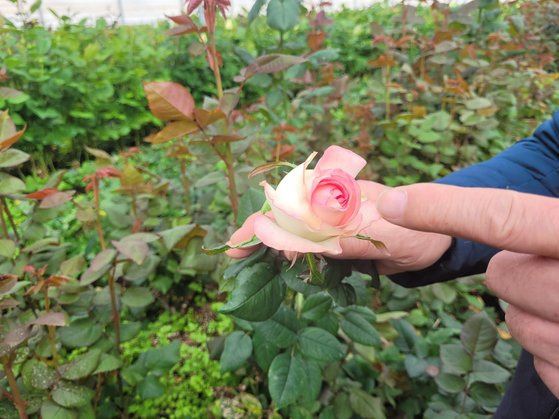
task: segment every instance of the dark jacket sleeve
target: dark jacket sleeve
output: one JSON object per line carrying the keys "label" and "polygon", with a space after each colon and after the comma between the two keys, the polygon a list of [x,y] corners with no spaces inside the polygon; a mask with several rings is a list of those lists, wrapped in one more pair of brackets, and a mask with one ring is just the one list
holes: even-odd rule
{"label": "dark jacket sleeve", "polygon": [[[533,135],[516,143],[508,149],[488,161],[457,171],[435,182],[440,183],[468,187],[482,187],[508,189],[524,192],[555,197],[559,196],[559,111],[554,114],[552,119],[545,122],[537,128]],[[467,240],[455,238],[449,250],[432,266],[420,271],[403,273],[390,276],[393,281],[405,287],[415,287],[448,280],[460,277],[484,272],[490,259],[499,250],[494,248]]]}

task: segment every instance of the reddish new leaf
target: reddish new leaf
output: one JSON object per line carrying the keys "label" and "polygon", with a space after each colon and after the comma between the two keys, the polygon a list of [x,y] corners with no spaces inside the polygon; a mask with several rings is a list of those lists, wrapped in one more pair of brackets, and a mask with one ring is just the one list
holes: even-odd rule
{"label": "reddish new leaf", "polygon": [[262,174],[274,169],[282,166],[286,166],[292,168],[296,167],[292,164],[287,162],[283,162],[279,161],[281,162],[273,162],[264,164],[257,167],[250,172],[248,176],[250,178],[260,174]]}
{"label": "reddish new leaf", "polygon": [[119,252],[127,258],[130,259],[140,266],[147,256],[149,252],[149,248],[147,244],[143,241],[139,240],[123,240],[119,241],[112,241],[112,243]]}
{"label": "reddish new leaf", "polygon": [[195,25],[193,20],[187,15],[168,16],[166,15],[167,18],[171,20],[178,25],[186,25],[193,24]]}
{"label": "reddish new leaf", "polygon": [[16,131],[15,125],[8,115],[8,111],[3,111],[5,112],[0,112],[0,151],[10,148],[13,144],[19,140],[25,131],[26,127],[19,131]]}
{"label": "reddish new leaf", "polygon": [[195,104],[193,97],[187,89],[178,83],[170,82],[144,82],[144,89],[148,102],[149,107],[152,113],[157,117],[163,120],[169,121],[186,120],[191,120],[193,115]]}
{"label": "reddish new leaf", "polygon": [[37,318],[29,322],[30,325],[36,325],[57,326],[66,326],[67,324],[66,317],[64,313],[56,312],[48,312],[50,313],[43,314]]}
{"label": "reddish new leaf", "polygon": [[188,5],[186,10],[186,14],[189,15],[196,9],[201,5],[203,0],[187,0]]}
{"label": "reddish new leaf", "polygon": [[194,122],[190,121],[176,121],[168,124],[160,131],[147,137],[146,141],[153,144],[159,144],[164,143],[173,139],[182,137],[188,134],[194,133],[199,129],[198,125]]}
{"label": "reddish new leaf", "polygon": [[38,200],[42,200],[49,196],[59,192],[56,188],[45,188],[38,191],[31,193],[25,195],[24,197],[28,199]]}
{"label": "reddish new leaf", "polygon": [[209,111],[204,109],[195,109],[194,111],[196,122],[203,128],[204,128],[221,119],[225,119],[226,117],[225,113],[220,109],[213,109]]}
{"label": "reddish new leaf", "polygon": [[246,79],[256,74],[268,74],[280,72],[294,65],[302,63],[306,61],[304,57],[282,54],[269,54],[257,58],[248,66],[244,70]]}
{"label": "reddish new leaf", "polygon": [[29,337],[30,332],[30,328],[27,326],[19,326],[9,332],[4,338],[3,343],[7,345],[11,348],[15,348],[16,347],[23,342]]}
{"label": "reddish new leaf", "polygon": [[218,135],[211,137],[211,143],[216,144],[223,143],[227,143],[234,142],[242,140],[247,137],[245,137],[240,135]]}
{"label": "reddish new leaf", "polygon": [[5,294],[9,292],[10,292],[17,282],[17,276],[12,274],[3,274],[5,275],[0,275],[0,294]]}
{"label": "reddish new leaf", "polygon": [[56,207],[64,204],[72,200],[73,195],[76,193],[73,189],[68,191],[58,192],[49,195],[42,200],[39,208],[47,209]]}

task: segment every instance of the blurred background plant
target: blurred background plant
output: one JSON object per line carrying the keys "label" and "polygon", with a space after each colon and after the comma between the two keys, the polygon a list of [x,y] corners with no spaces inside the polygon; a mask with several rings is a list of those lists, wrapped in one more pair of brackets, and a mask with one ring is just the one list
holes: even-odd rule
{"label": "blurred background plant", "polygon": [[[294,0],[258,1],[247,16],[225,19],[219,14],[228,2],[203,3],[205,21],[188,13],[156,26],[120,26],[100,20],[93,25],[63,17],[55,31],[30,21],[21,27],[3,19],[0,32],[0,202],[1,417],[85,418],[90,417],[369,417],[491,417],[514,368],[518,349],[505,328],[501,304],[485,292],[481,276],[417,289],[404,289],[381,277],[379,291],[369,287],[374,277],[344,271],[324,272],[320,286],[302,281],[313,275],[302,266],[288,271],[275,256],[262,252],[238,265],[200,250],[227,240],[233,228],[262,206],[264,196],[257,185],[262,178],[279,179],[278,161],[300,162],[311,150],[320,151],[335,143],[355,150],[369,160],[363,177],[391,185],[429,180],[489,157],[531,132],[559,106],[557,53],[559,5],[552,0],[503,3],[493,0],[450,7],[437,2],[418,6],[378,4],[364,10],[331,12],[327,3],[307,8]],[[264,284],[268,300],[248,300],[238,291]],[[253,169],[266,164],[273,170],[248,177]],[[322,352],[307,343],[316,339]],[[189,1],[189,12],[200,3]]]}

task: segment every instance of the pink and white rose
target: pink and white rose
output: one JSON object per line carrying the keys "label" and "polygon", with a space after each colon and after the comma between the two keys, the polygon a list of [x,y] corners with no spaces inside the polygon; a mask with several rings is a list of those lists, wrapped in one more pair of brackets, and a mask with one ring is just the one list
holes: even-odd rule
{"label": "pink and white rose", "polygon": [[[258,212],[251,215],[245,222],[242,227],[233,234],[228,244],[235,245],[251,239],[254,235],[265,245],[280,251],[302,253],[324,253],[330,255],[337,255],[342,253],[340,242],[342,238],[355,236],[379,216],[373,203],[364,199],[355,176],[366,166],[366,161],[353,152],[338,146],[330,146],[319,160],[314,169],[308,169],[309,165],[317,153],[313,153],[304,163],[291,170],[281,181],[275,189],[266,182],[261,182],[271,211],[264,213]],[[229,256],[238,258],[247,256],[254,251],[256,247],[231,249],[227,252]]]}

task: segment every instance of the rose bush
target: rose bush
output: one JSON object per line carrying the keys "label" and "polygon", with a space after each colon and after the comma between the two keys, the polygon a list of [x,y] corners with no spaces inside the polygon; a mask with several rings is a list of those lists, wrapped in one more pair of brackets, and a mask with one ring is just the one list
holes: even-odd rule
{"label": "rose bush", "polygon": [[[264,245],[280,251],[302,253],[323,253],[329,255],[339,255],[342,251],[340,238],[355,236],[377,218],[378,214],[373,203],[366,200],[355,177],[366,166],[366,161],[351,151],[338,146],[330,146],[319,160],[314,169],[307,169],[317,153],[312,153],[304,163],[291,170],[281,181],[275,189],[265,181],[261,182],[271,211],[254,213],[246,220],[242,227],[233,234],[227,245],[234,246],[252,239],[255,235]],[[229,256],[239,258],[246,256],[255,250],[257,246],[227,250]]]}

